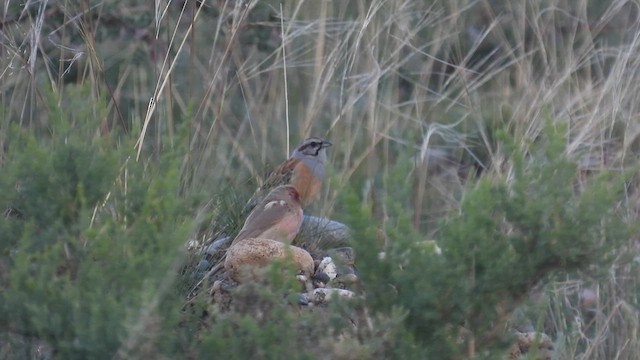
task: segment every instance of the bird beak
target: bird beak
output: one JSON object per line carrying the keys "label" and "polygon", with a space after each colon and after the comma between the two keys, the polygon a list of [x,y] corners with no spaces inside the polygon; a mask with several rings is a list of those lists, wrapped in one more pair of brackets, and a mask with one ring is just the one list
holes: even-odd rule
{"label": "bird beak", "polygon": [[330,142],[326,140],[323,140],[322,144],[322,148],[327,148],[332,146],[333,144]]}

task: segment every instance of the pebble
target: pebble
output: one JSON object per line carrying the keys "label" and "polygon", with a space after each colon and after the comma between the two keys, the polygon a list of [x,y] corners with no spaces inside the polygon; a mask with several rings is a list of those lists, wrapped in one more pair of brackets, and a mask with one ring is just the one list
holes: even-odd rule
{"label": "pebble", "polygon": [[322,272],[316,272],[312,278],[313,283],[314,287],[325,287],[331,280],[329,276],[326,273]]}
{"label": "pebble", "polygon": [[332,258],[327,256],[322,259],[317,268],[316,273],[323,273],[327,275],[330,281],[337,277],[337,267]]}
{"label": "pebble", "polygon": [[342,274],[333,280],[328,284],[331,285],[329,286],[344,289],[342,288],[347,288],[357,283],[358,283],[359,280],[356,274]]}
{"label": "pebble", "polygon": [[346,265],[353,265],[355,262],[355,250],[351,247],[342,247],[338,248],[327,250],[328,256],[335,259],[338,263]]}
{"label": "pebble", "polygon": [[209,261],[205,259],[201,259],[203,260],[200,260],[196,267],[196,270],[199,271],[204,271],[208,270],[211,266],[211,265]]}
{"label": "pebble", "polygon": [[299,302],[301,305],[322,304],[326,303],[333,298],[338,297],[349,299],[355,297],[355,293],[349,290],[332,288],[317,288],[309,292],[304,293],[299,296]]}

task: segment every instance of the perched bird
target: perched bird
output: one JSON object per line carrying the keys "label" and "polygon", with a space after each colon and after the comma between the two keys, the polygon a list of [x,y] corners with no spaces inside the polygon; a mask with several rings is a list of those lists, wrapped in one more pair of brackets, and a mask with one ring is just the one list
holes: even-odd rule
{"label": "perched bird", "polygon": [[[267,247],[274,249],[283,249],[271,244],[277,242],[283,245],[289,245],[298,233],[303,220],[303,212],[300,201],[300,196],[296,188],[291,185],[280,185],[271,191],[250,213],[238,235],[234,238],[227,252],[192,289],[190,293],[194,293],[204,280],[212,276],[220,270],[223,266],[236,268],[241,267],[243,262],[263,262],[271,254],[277,257],[273,252],[259,250],[266,247],[262,246],[259,249],[245,253],[256,240],[260,241],[264,240],[269,243]],[[232,256],[232,260],[228,260],[228,253]],[[255,260],[256,256],[263,260]],[[244,243],[243,240],[252,240]],[[260,244],[265,245],[264,241]]]}
{"label": "perched bird", "polygon": [[249,202],[249,207],[257,203],[272,189],[280,185],[287,184],[293,185],[297,190],[300,196],[301,203],[303,207],[309,205],[318,195],[321,189],[322,183],[325,177],[325,165],[327,157],[326,150],[333,143],[317,137],[311,137],[306,139],[296,147],[289,158],[271,173]]}
{"label": "perched bird", "polygon": [[296,188],[291,185],[280,185],[271,191],[253,210],[247,218],[241,230],[232,242],[231,246],[244,239],[255,238],[261,238],[274,240],[289,244],[298,233],[303,219],[303,213],[300,195]]}
{"label": "perched bird", "polygon": [[266,266],[276,259],[285,259],[289,253],[293,253],[293,260],[297,267],[309,275],[313,272],[313,260],[306,250],[290,245],[294,237],[298,234],[303,218],[303,212],[298,191],[291,185],[280,185],[271,191],[253,210],[247,218],[242,228],[227,251],[224,261],[224,267],[234,281],[242,282],[255,277],[255,271]]}
{"label": "perched bird", "polygon": [[[309,137],[297,146],[289,158],[270,174],[264,183],[256,192],[246,205],[246,209],[253,209],[245,221],[244,225],[232,242],[229,249],[242,240],[258,238],[278,241],[289,244],[298,233],[303,219],[302,208],[312,202],[319,193],[325,176],[326,148],[332,146],[331,142],[317,137]],[[226,259],[226,254],[218,262],[193,288],[191,292],[196,291],[203,281],[217,273],[224,266]]]}

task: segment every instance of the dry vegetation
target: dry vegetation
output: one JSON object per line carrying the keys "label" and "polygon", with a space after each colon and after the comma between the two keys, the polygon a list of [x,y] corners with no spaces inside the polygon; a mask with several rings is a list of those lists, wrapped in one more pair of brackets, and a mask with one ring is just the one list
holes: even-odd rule
{"label": "dry vegetation", "polygon": [[[249,196],[270,168],[284,159],[298,140],[310,135],[324,136],[334,142],[329,155],[330,179],[320,199],[308,212],[349,223],[353,206],[344,202],[352,200],[369,211],[378,235],[377,252],[393,247],[392,229],[406,223],[421,241],[439,237],[440,223],[457,215],[468,191],[481,179],[513,179],[519,170],[510,152],[519,152],[524,169],[533,169],[541,159],[533,148],[546,139],[545,128],[561,129],[564,143],[560,155],[579,167],[573,180],[578,194],[589,179],[603,172],[630,173],[636,169],[640,147],[640,4],[633,1],[546,0],[542,1],[413,1],[409,0],[299,1],[121,1],[6,1],[0,12],[0,158],[4,163],[13,156],[9,150],[12,127],[45,138],[58,136],[55,125],[65,118],[68,133],[76,131],[97,144],[117,147],[123,154],[110,191],[90,206],[90,225],[102,215],[127,223],[127,216],[109,202],[125,201],[137,178],[127,172],[131,162],[153,164],[172,159],[170,173],[178,175],[180,196],[199,196],[189,213],[194,222],[184,222],[174,246],[199,236],[198,241],[206,240],[211,221],[221,216],[216,197],[230,190],[242,200]],[[555,272],[534,287],[517,311],[533,329],[546,332],[554,342],[557,359],[635,359],[640,355],[639,325],[638,240],[633,236],[606,255],[614,259],[603,268],[589,263],[574,272]],[[120,358],[135,350],[152,355],[155,342],[145,339],[158,299],[153,296],[126,327],[132,336],[118,348]],[[638,223],[637,178],[631,176],[615,207],[627,226]],[[378,354],[373,346],[366,351],[348,336],[332,344],[335,356],[349,357],[337,344],[359,349],[350,356]],[[184,257],[177,253],[161,272],[168,277]],[[469,341],[464,354],[482,356],[483,345]],[[0,271],[9,274],[14,262],[2,261]],[[117,188],[125,193],[120,200],[108,196]],[[505,136],[513,140],[516,151],[500,141]],[[5,278],[0,285],[0,293],[12,290]],[[158,291],[167,291],[173,284],[160,281]],[[0,332],[13,332],[14,323]]]}

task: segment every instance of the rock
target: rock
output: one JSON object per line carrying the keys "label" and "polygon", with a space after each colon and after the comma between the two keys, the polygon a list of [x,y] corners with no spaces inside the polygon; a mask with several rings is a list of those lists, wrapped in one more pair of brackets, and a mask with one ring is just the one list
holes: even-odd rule
{"label": "rock", "polygon": [[[552,341],[549,336],[543,333],[533,332],[517,332],[517,342],[511,347],[508,359],[513,360],[525,358],[539,360],[551,360],[554,355],[554,346]],[[536,355],[533,357],[526,357],[530,352]]]}
{"label": "rock", "polygon": [[305,215],[298,235],[294,241],[295,244],[306,249],[313,254],[322,250],[332,249],[351,245],[351,236],[349,228],[342,223],[319,217]]}
{"label": "rock", "polygon": [[316,273],[323,273],[327,275],[329,279],[329,280],[333,280],[337,275],[337,267],[332,258],[327,256],[322,259],[318,266],[316,270]]}
{"label": "rock", "polygon": [[299,303],[302,305],[319,304],[323,304],[329,302],[332,298],[339,297],[345,298],[347,299],[355,297],[355,293],[349,290],[332,288],[317,288],[309,292],[301,294],[299,298]]}
{"label": "rock", "polygon": [[337,276],[345,275],[350,274],[357,274],[357,269],[355,265],[355,253],[352,247],[342,247],[340,248],[333,249],[326,251],[327,255],[331,257],[336,265]]}
{"label": "rock", "polygon": [[199,262],[196,267],[196,270],[199,271],[207,271],[211,266],[210,262],[205,259],[204,259],[200,261]]}
{"label": "rock", "polygon": [[348,288],[354,285],[358,284],[359,280],[356,274],[342,274],[337,277],[330,282],[329,286],[342,289]]}
{"label": "rock", "polygon": [[303,293],[299,295],[299,301],[298,299],[299,305],[307,306],[310,305],[309,298],[307,294],[308,293]]}
{"label": "rock", "polygon": [[336,248],[328,250],[327,254],[334,259],[340,264],[349,265],[353,265],[355,262],[355,250],[351,247],[339,247],[341,248]]}
{"label": "rock", "polygon": [[270,264],[275,260],[284,260],[290,258],[296,269],[301,271],[306,275],[310,276],[314,270],[314,262],[309,253],[303,249],[270,239],[250,238],[241,241],[235,244],[228,249],[226,259],[224,265],[225,269],[231,278],[238,282],[245,282],[257,279],[262,269]]}
{"label": "rock", "polygon": [[331,280],[329,276],[326,273],[322,272],[316,272],[312,277],[312,284],[314,288],[318,288],[325,287]]}
{"label": "rock", "polygon": [[204,252],[209,255],[213,256],[229,246],[233,239],[234,238],[228,237],[223,237],[225,238],[218,239],[212,242],[210,245],[206,246]]}
{"label": "rock", "polygon": [[210,290],[210,296],[212,303],[218,305],[221,310],[229,310],[232,299],[230,292],[228,288],[224,286],[223,282],[219,280],[216,280]]}

